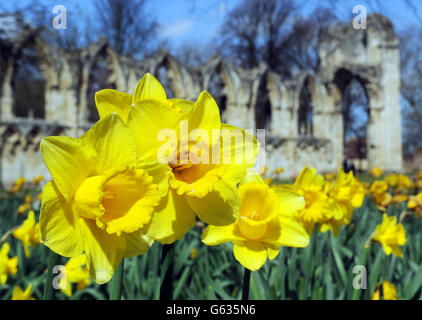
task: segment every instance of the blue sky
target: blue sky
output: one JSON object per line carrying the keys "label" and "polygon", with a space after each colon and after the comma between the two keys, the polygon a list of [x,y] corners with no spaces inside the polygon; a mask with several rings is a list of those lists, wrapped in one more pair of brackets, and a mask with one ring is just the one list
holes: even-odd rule
{"label": "blue sky", "polygon": [[[200,44],[204,44],[214,39],[228,12],[243,0],[150,0],[148,6],[149,11],[155,16],[160,24],[159,35],[162,39],[167,39],[170,45],[175,47],[186,42],[194,42]],[[364,5],[367,9],[368,14],[378,10],[392,20],[397,31],[414,24],[422,25],[422,0],[409,0],[414,10],[405,4],[406,0],[339,0],[335,1],[313,0],[299,0],[302,5],[301,11],[305,16],[319,6],[324,6],[333,10],[341,19],[346,20],[352,17],[352,8],[357,5]],[[40,0],[52,8],[59,3],[68,8],[68,22],[78,21],[77,17],[82,12],[89,13],[92,18],[90,23],[95,23],[96,15],[92,0]],[[11,0],[0,4],[7,8],[17,4],[23,5],[30,0]]]}

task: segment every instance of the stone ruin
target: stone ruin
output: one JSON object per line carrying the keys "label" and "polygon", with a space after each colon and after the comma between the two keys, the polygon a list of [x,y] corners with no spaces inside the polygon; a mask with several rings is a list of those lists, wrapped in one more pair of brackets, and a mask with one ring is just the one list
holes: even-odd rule
{"label": "stone ruin", "polygon": [[[78,136],[92,125],[98,117],[95,110],[94,93],[104,87],[131,93],[145,72],[149,72],[156,76],[164,86],[169,97],[179,97],[195,101],[201,90],[208,90],[218,103],[223,121],[244,128],[266,130],[265,143],[265,164],[270,175],[279,167],[285,168],[280,178],[291,178],[298,174],[305,165],[316,167],[319,172],[335,172],[341,166],[345,152],[342,103],[343,92],[353,79],[357,80],[364,89],[368,102],[368,115],[365,156],[355,160],[361,168],[365,169],[377,166],[385,170],[402,170],[400,95],[400,66],[399,43],[391,22],[381,15],[369,15],[366,29],[354,30],[351,23],[332,27],[321,40],[319,52],[320,67],[318,72],[304,71],[292,79],[285,79],[262,63],[258,68],[248,70],[228,64],[216,56],[200,68],[187,68],[166,52],[159,52],[155,56],[139,61],[117,55],[103,39],[82,50],[65,51],[46,44],[39,36],[39,31],[30,27],[16,16],[0,16],[0,181],[7,187],[21,176],[31,179],[39,174],[49,177],[39,150],[40,141],[44,136],[59,135]],[[32,55],[37,63],[34,67],[21,70],[26,55]],[[19,79],[32,81],[33,86],[31,90],[26,87],[19,87]],[[23,94],[31,103],[27,106],[20,103]]]}

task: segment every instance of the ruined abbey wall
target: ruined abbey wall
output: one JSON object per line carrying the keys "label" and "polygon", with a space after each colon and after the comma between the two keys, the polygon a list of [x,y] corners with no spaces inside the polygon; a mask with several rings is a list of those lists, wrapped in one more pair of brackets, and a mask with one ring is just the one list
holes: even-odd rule
{"label": "ruined abbey wall", "polygon": [[[265,146],[265,163],[270,174],[280,167],[285,168],[281,178],[289,178],[298,174],[305,165],[314,166],[321,172],[336,171],[342,164],[344,150],[343,137],[342,96],[345,86],[355,77],[365,89],[369,103],[369,115],[367,141],[367,158],[362,161],[364,167],[378,166],[385,170],[402,170],[400,112],[400,70],[398,41],[390,21],[379,15],[368,16],[368,29],[355,31],[350,24],[333,27],[321,41],[319,53],[321,64],[318,73],[304,71],[293,79],[284,79],[263,64],[258,68],[247,70],[226,63],[216,56],[205,65],[194,69],[185,67],[169,54],[162,52],[142,61],[136,61],[118,55],[109,48],[106,41],[101,40],[85,49],[68,52],[46,45],[37,35],[37,31],[26,28],[15,34],[6,36],[0,31],[0,181],[7,186],[20,176],[30,179],[39,174],[48,175],[39,151],[40,140],[47,135],[68,135],[77,137],[93,124],[89,119],[89,91],[91,75],[99,59],[107,66],[107,82],[119,91],[132,92],[145,72],[150,72],[163,83],[169,95],[194,100],[202,90],[209,90],[219,104],[223,121],[247,129],[266,129]],[[14,99],[12,82],[17,58],[26,46],[32,46],[38,54],[45,87],[44,118],[18,117],[13,110]],[[301,124],[304,116],[300,109],[302,88],[305,84],[309,88],[312,106],[312,117]]]}

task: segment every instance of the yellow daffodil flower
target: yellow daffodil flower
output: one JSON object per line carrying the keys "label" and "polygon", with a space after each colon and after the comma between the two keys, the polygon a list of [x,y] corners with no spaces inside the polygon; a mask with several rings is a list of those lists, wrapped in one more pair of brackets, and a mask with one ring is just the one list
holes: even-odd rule
{"label": "yellow daffodil flower", "polygon": [[260,170],[259,174],[262,176],[266,174],[268,170],[268,168],[269,167],[265,166]]}
{"label": "yellow daffodil flower", "polygon": [[7,282],[8,274],[15,275],[17,271],[18,261],[18,257],[9,258],[8,255],[10,250],[10,246],[6,241],[2,246],[0,250],[0,285],[4,285]]}
{"label": "yellow daffodil flower", "polygon": [[372,194],[376,204],[382,207],[386,207],[390,204],[392,200],[392,196],[387,192],[388,188],[388,185],[386,181],[381,180],[377,180],[376,182],[375,180],[371,186],[370,191]]}
{"label": "yellow daffodil flower", "polygon": [[109,281],[122,259],[142,254],[148,250],[153,240],[145,234],[143,229],[150,221],[160,201],[161,196],[157,185],[160,181],[161,165],[139,160],[140,156],[137,152],[136,141],[130,129],[118,114],[110,114],[99,121],[87,132],[78,139],[67,137],[47,137],[41,141],[41,153],[53,180],[44,186],[40,218],[40,230],[41,242],[58,254],[67,257],[75,257],[85,252],[87,256],[87,266],[91,276],[96,282],[101,284]]}
{"label": "yellow daffodil flower", "polygon": [[197,258],[198,254],[196,247],[195,249],[194,247],[191,251],[191,255],[190,253],[191,259],[193,259]]}
{"label": "yellow daffodil flower", "polygon": [[59,285],[61,290],[66,296],[71,297],[72,295],[72,283],[77,283],[77,289],[80,290],[86,287],[90,282],[89,273],[85,266],[87,261],[85,253],[81,255],[76,257],[70,258],[67,262],[64,267],[63,274],[64,272],[64,277],[59,280]]}
{"label": "yellow daffodil flower", "polygon": [[332,172],[327,172],[329,173],[325,173],[324,176],[326,180],[331,181],[335,179],[336,175],[336,174]]}
{"label": "yellow daffodil flower", "polygon": [[24,199],[24,204],[23,204],[18,207],[18,213],[23,214],[29,210],[31,209],[32,197],[31,195],[26,195]]}
{"label": "yellow daffodil flower", "polygon": [[37,175],[32,181],[33,184],[38,185],[44,180],[44,177],[41,175]]}
{"label": "yellow daffodil flower", "polygon": [[280,174],[284,172],[284,168],[282,167],[280,167],[275,170],[276,174]]}
{"label": "yellow daffodil flower", "polygon": [[31,210],[28,215],[27,219],[23,223],[22,225],[13,231],[13,236],[21,241],[23,245],[26,257],[28,258],[30,255],[29,247],[31,246],[35,247],[40,243],[39,236],[39,224],[35,220],[35,213]]}
{"label": "yellow daffodil flower", "polygon": [[262,181],[258,174],[248,176],[239,188],[240,202],[240,211],[235,223],[227,226],[217,226],[209,225],[203,232],[202,241],[206,244],[211,246],[231,241],[234,246],[234,256],[244,267],[252,271],[260,269],[269,257],[270,261],[278,255],[280,246],[299,247],[306,247],[309,242],[309,236],[300,223],[294,218],[293,214],[304,207],[305,203],[303,197],[287,188],[272,189]]}
{"label": "yellow daffodil flower", "polygon": [[[202,92],[195,103],[181,99],[168,99],[162,86],[152,75],[146,74],[138,84],[133,95],[112,90],[102,90],[96,94],[97,107],[101,118],[113,112],[120,115],[134,134],[138,154],[151,161],[158,161],[167,167],[166,175],[168,184],[159,189],[163,198],[157,211],[148,227],[148,235],[166,245],[182,238],[187,231],[194,225],[197,216],[206,223],[218,225],[226,225],[234,222],[239,208],[239,198],[235,187],[245,175],[248,168],[253,166],[258,152],[257,140],[242,129],[221,123],[218,106],[209,93]],[[223,148],[234,139],[237,143],[230,148]],[[237,158],[240,150],[246,154],[239,162]],[[214,162],[214,154],[220,155],[220,162]],[[250,136],[249,143],[245,140]],[[237,140],[239,133],[241,141]],[[246,150],[253,150],[248,154]]]}
{"label": "yellow daffodil flower", "polygon": [[336,180],[328,186],[327,192],[328,196],[328,205],[326,209],[331,217],[320,224],[320,231],[323,232],[330,230],[337,236],[340,231],[341,226],[349,224],[354,210],[362,205],[366,193],[365,189],[358,180],[354,177],[353,172],[345,173],[341,167],[338,172]]}
{"label": "yellow daffodil flower", "polygon": [[269,185],[272,183],[273,179],[271,178],[266,178],[265,177],[264,182]]}
{"label": "yellow daffodil flower", "polygon": [[302,224],[308,233],[308,234],[312,234],[316,223],[321,223],[330,217],[325,209],[324,209],[327,203],[327,196],[324,190],[325,182],[322,175],[317,175],[315,168],[304,167],[291,189],[305,198],[305,207],[301,210],[296,212],[295,216]]}
{"label": "yellow daffodil flower", "polygon": [[[397,291],[394,285],[390,283],[387,281],[383,281],[383,300],[398,300]],[[374,293],[371,298],[371,300],[380,300],[380,283],[377,283],[376,287],[376,291]]]}
{"label": "yellow daffodil flower", "polygon": [[408,200],[408,195],[406,194],[397,194],[393,196],[392,201],[396,203],[400,203],[405,202]]}
{"label": "yellow daffodil flower", "polygon": [[374,168],[370,170],[370,173],[373,177],[377,178],[381,176],[383,172],[383,170],[382,169],[378,167],[374,167]]}
{"label": "yellow daffodil flower", "polygon": [[418,218],[422,216],[422,192],[421,192],[414,196],[410,196],[407,205],[408,208],[414,211],[416,217],[418,217]]}
{"label": "yellow daffodil flower", "polygon": [[16,286],[13,291],[11,300],[35,300],[35,299],[32,295],[32,284],[29,284],[26,290],[24,292],[20,286]]}
{"label": "yellow daffodil flower", "polygon": [[396,189],[396,191],[401,191],[405,189],[409,189],[413,187],[414,185],[413,181],[406,175],[402,174],[397,174],[394,173],[390,174],[385,177],[385,181],[392,187]]}
{"label": "yellow daffodil flower", "polygon": [[392,253],[401,258],[403,254],[401,249],[397,246],[404,246],[406,242],[406,233],[404,228],[402,224],[397,222],[397,218],[394,216],[389,217],[387,214],[384,214],[382,223],[376,227],[375,233],[373,237],[373,240],[381,244],[386,255],[390,255]]}
{"label": "yellow daffodil flower", "polygon": [[15,193],[16,193],[21,190],[22,186],[26,183],[26,179],[22,176],[15,181],[13,186],[9,190],[10,192]]}

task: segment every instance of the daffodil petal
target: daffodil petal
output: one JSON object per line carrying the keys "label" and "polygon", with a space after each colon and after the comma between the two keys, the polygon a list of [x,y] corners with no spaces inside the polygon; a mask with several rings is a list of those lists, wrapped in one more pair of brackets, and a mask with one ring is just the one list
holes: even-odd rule
{"label": "daffodil petal", "polygon": [[145,234],[145,230],[140,229],[132,233],[126,234],[126,249],[123,255],[126,258],[137,256],[143,254],[149,250],[154,241],[149,235]]}
{"label": "daffodil petal", "polygon": [[97,173],[100,174],[109,169],[122,165],[126,165],[135,161],[136,159],[136,146],[135,141],[130,129],[125,125],[120,117],[116,114],[110,114],[96,123],[95,125],[80,138],[84,146],[88,146],[96,150],[98,157],[95,168]]}
{"label": "daffodil petal", "polygon": [[218,245],[222,243],[233,241],[242,241],[246,240],[236,231],[235,224],[231,224],[226,226],[217,226],[209,225],[204,231],[202,235],[202,242],[210,246]]}
{"label": "daffodil petal", "polygon": [[280,217],[281,229],[281,234],[277,241],[281,246],[298,247],[306,247],[309,243],[309,235],[303,227],[300,222],[293,218],[284,217]]}
{"label": "daffodil petal", "polygon": [[83,181],[92,171],[95,165],[95,150],[88,148],[83,148],[79,139],[68,137],[48,137],[43,139],[42,139],[40,148],[45,163],[58,189],[66,200],[70,199]]}
{"label": "daffodil petal", "polygon": [[234,171],[233,175],[236,177],[235,173],[239,171],[241,172],[237,182],[244,178],[246,173],[245,170],[254,166],[259,149],[260,146],[256,138],[250,133],[243,129],[227,124],[222,123],[220,133],[220,160],[222,164],[229,165]]}
{"label": "daffodil petal", "polygon": [[149,229],[148,234],[153,238],[163,244],[169,244],[181,239],[189,230],[194,225],[196,217],[194,211],[191,209],[183,196],[179,196],[174,190],[169,189],[168,195],[164,198],[162,200],[161,204],[156,208],[156,212],[153,217]]}
{"label": "daffodil petal", "polygon": [[163,87],[160,83],[154,76],[147,72],[143,77],[138,83],[135,89],[132,102],[134,104],[139,101],[149,99],[166,100],[166,95],[165,91]]}
{"label": "daffodil petal", "polygon": [[121,117],[124,122],[127,122],[127,118],[132,104],[132,95],[111,89],[106,89],[96,92],[95,97],[96,106],[101,119],[112,113],[116,113]]}
{"label": "daffodil petal", "polygon": [[193,107],[193,111],[189,120],[189,131],[197,129],[201,129],[206,131],[210,140],[212,139],[212,130],[219,130],[221,123],[220,118],[219,109],[215,101],[211,95],[208,92],[204,91],[200,93],[200,94],[196,102]]}
{"label": "daffodil petal", "polygon": [[290,189],[282,186],[273,189],[278,197],[280,204],[280,215],[287,217],[291,217],[294,212],[301,210],[305,207],[305,201],[304,197]]}
{"label": "daffodil petal", "polygon": [[223,180],[221,180],[214,184],[214,190],[210,192],[202,198],[198,198],[193,196],[185,196],[190,206],[196,213],[200,219],[208,224],[219,226],[222,226],[234,223],[238,214],[240,205],[240,201],[236,186],[229,183]]}
{"label": "daffodil petal", "polygon": [[70,257],[76,256],[82,253],[83,249],[83,241],[76,215],[74,214],[70,205],[67,205],[65,201],[57,190],[53,182],[49,182],[44,186],[42,204],[40,218],[40,239],[42,243],[61,256]]}
{"label": "daffodil petal", "polygon": [[177,142],[180,129],[180,122],[186,115],[181,109],[177,108],[174,104],[156,100],[143,100],[136,103],[129,113],[128,121],[128,125],[134,135],[138,151],[138,155],[144,158],[149,158],[160,161],[158,152],[161,147],[165,148],[167,143],[173,147]]}
{"label": "daffodil petal", "polygon": [[252,271],[255,271],[261,268],[265,264],[268,255],[266,246],[262,243],[257,241],[246,241],[242,243],[234,243],[234,250],[233,250],[235,258],[246,268]]}
{"label": "daffodil petal", "polygon": [[275,259],[278,255],[280,251],[280,247],[276,246],[268,246],[267,248],[268,258],[271,260]]}
{"label": "daffodil petal", "polygon": [[80,218],[79,221],[81,228],[84,241],[84,246],[87,257],[87,265],[90,275],[96,283],[103,284],[111,279],[123,256],[126,248],[126,244],[125,237],[121,236],[117,236],[113,234],[109,234],[103,230],[98,228],[94,220],[91,220]]}

